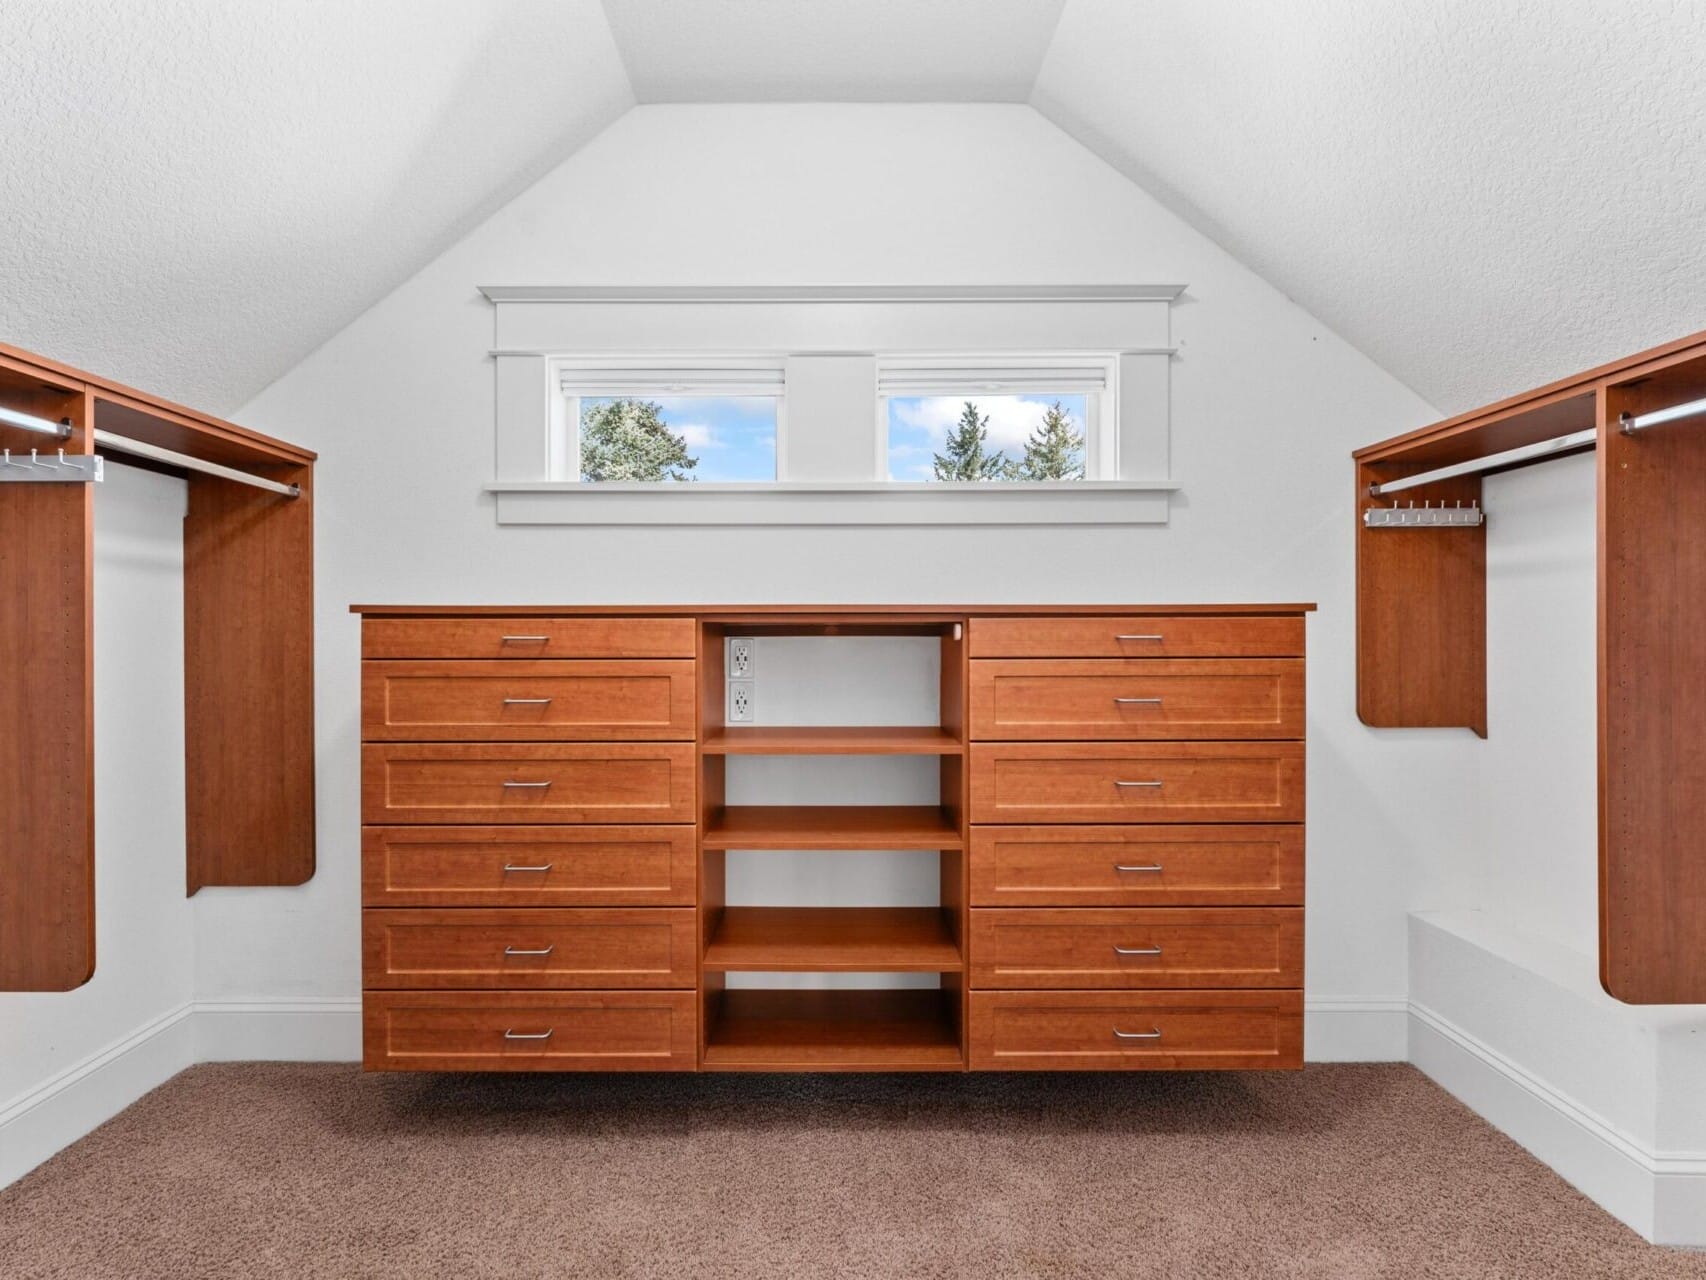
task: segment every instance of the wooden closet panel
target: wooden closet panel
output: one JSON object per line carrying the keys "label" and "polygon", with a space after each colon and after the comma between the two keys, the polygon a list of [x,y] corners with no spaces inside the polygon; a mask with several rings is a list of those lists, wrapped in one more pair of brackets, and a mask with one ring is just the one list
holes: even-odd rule
{"label": "wooden closet panel", "polygon": [[1299,824],[1271,826],[976,826],[970,829],[971,900],[974,907],[1039,906],[1162,906],[1303,905],[1305,827]]}
{"label": "wooden closet panel", "polygon": [[693,743],[499,744],[364,744],[363,749],[363,819],[369,823],[615,823],[692,823],[695,818],[695,747]]}
{"label": "wooden closet panel", "polygon": [[[4,788],[0,850],[0,991],[67,991],[90,980],[95,964],[92,685],[92,489],[92,484],[17,484],[0,485],[0,582],[5,582],[5,600],[0,605],[0,654],[6,655],[0,678],[0,781]],[[89,454],[91,398],[74,386],[45,386],[39,373],[0,359],[0,404],[53,421],[71,418],[75,434],[62,444],[67,454]],[[17,455],[60,442],[0,424],[0,445]]]}
{"label": "wooden closet panel", "polygon": [[1615,426],[1618,413],[1637,415],[1706,396],[1706,369],[1673,370],[1632,387],[1610,389],[1603,398],[1598,460],[1599,526],[1601,978],[1608,993],[1630,1003],[1700,1003],[1706,1001],[1706,612],[1706,430],[1698,420],[1659,425],[1626,436]]}
{"label": "wooden closet panel", "polygon": [[1304,818],[1304,745],[1299,742],[1252,743],[1203,742],[1191,743],[979,743],[971,747],[971,816],[974,823],[1299,822]]}
{"label": "wooden closet panel", "polygon": [[460,661],[364,661],[362,676],[362,732],[365,740],[472,740],[495,741],[577,740],[693,740],[695,732],[695,664],[692,660]]}
{"label": "wooden closet panel", "polygon": [[1110,740],[1277,739],[1302,738],[1304,731],[1304,669],[1302,659],[1254,660],[1056,660],[974,660],[970,665],[971,738],[982,740]]}
{"label": "wooden closet panel", "polygon": [[293,500],[214,476],[191,475],[184,537],[187,892],[209,885],[294,885],[307,881],[315,871],[314,685],[313,680],[313,502],[311,466],[252,468],[302,488]]}
{"label": "wooden closet panel", "polygon": [[971,912],[971,975],[974,986],[994,988],[1240,988],[1301,986],[1303,966],[1303,913],[1301,908],[1168,908],[1068,908],[982,909]]}
{"label": "wooden closet panel", "polygon": [[364,904],[371,907],[490,906],[691,906],[695,901],[694,828],[679,826],[404,826],[364,827],[362,834]]}

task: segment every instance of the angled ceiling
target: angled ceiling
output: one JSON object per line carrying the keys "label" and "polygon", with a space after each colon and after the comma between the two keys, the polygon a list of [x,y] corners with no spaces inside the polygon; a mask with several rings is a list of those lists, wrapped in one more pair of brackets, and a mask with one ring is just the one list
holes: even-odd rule
{"label": "angled ceiling", "polygon": [[696,0],[604,0],[613,32],[640,102],[875,101],[1026,101],[1062,9],[1061,0]]}
{"label": "angled ceiling", "polygon": [[212,0],[6,0],[0,42],[0,338],[209,410],[231,411],[631,105],[632,96],[598,0],[279,0],[275,4]]}
{"label": "angled ceiling", "polygon": [[0,338],[215,411],[231,411],[637,101],[1027,101],[1445,411],[1458,410],[1706,326],[1706,5],[1670,0],[1386,0],[1376,5],[1320,0],[622,0],[277,0],[8,0],[0,37]]}
{"label": "angled ceiling", "polygon": [[1446,413],[1460,411],[1706,327],[1706,5],[1663,0],[1559,0],[1541,5],[1515,0],[1291,0],[1283,5],[1204,0],[1135,4],[1127,0],[1069,0],[1037,85],[1032,103]]}

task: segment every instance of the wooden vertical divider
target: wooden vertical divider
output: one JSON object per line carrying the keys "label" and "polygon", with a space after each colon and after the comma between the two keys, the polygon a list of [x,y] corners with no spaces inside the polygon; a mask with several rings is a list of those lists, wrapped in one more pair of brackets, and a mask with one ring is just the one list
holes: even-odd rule
{"label": "wooden vertical divider", "polygon": [[704,849],[703,840],[712,818],[726,803],[726,756],[705,753],[705,740],[725,725],[725,632],[721,627],[700,622],[698,628],[696,675],[699,692],[696,741],[699,769],[697,777],[698,809],[695,835],[697,879],[698,954],[696,960],[699,991],[697,1065],[704,1065],[706,1049],[720,1012],[726,980],[723,972],[704,970],[704,954],[721,922],[726,902],[726,851]]}
{"label": "wooden vertical divider", "polygon": [[[968,791],[969,718],[967,714],[968,666],[967,621],[946,626],[940,642],[939,715],[941,727],[959,740],[962,754],[942,756],[939,766],[940,802],[950,815],[961,841],[960,851],[940,850],[940,903],[962,956],[969,966],[969,854],[970,844]],[[969,1061],[969,985],[961,974],[943,974],[943,997],[958,1032],[962,1055]]]}
{"label": "wooden vertical divider", "polygon": [[291,499],[214,476],[191,474],[184,532],[185,613],[187,893],[212,885],[299,885],[315,871],[312,542],[313,538],[312,467],[258,468],[270,477],[301,486],[301,497]]}
{"label": "wooden vertical divider", "polygon": [[1636,415],[1706,396],[1706,359],[1601,391],[1598,463],[1599,547],[1600,969],[1606,992],[1630,1003],[1706,1003],[1706,426],[1695,420],[1662,425],[1625,436],[1616,425],[1620,413]]}
{"label": "wooden vertical divider", "polygon": [[[17,484],[0,485],[0,653],[7,655],[0,680],[0,912],[0,991],[56,992],[73,989],[89,981],[95,969],[93,707],[93,484]],[[47,381],[37,372],[0,357],[0,403],[52,421],[70,420],[74,434],[63,442],[0,424],[0,447],[26,457],[32,449],[83,455],[92,453],[92,396],[74,381]]]}
{"label": "wooden vertical divider", "polygon": [[[1357,467],[1356,539],[1357,565],[1357,698],[1359,719],[1373,727],[1467,727],[1483,738],[1487,733],[1486,660],[1485,526],[1370,530],[1363,522],[1363,512],[1391,502],[1370,496],[1370,484],[1396,478],[1402,471],[1389,465],[1361,463]],[[1404,492],[1403,500],[1441,504],[1480,502],[1481,478],[1469,475]]]}

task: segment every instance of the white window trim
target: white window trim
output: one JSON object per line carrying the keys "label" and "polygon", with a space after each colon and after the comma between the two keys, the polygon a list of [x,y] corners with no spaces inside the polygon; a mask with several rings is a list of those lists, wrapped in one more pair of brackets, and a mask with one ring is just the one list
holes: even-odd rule
{"label": "white window trim", "polygon": [[[500,524],[630,525],[1165,524],[1175,484],[1169,473],[1170,308],[1182,285],[854,288],[484,288],[494,305],[497,414],[495,479],[488,485]],[[886,481],[886,414],[873,452],[861,443],[830,470],[807,481],[784,437],[810,454],[814,423],[819,443],[827,437],[816,413],[787,427],[787,395],[778,422],[778,482],[754,484],[594,484],[550,478],[552,442],[562,436],[560,369],[577,361],[585,366],[688,364],[707,357],[692,341],[710,332],[727,344],[721,359],[829,364],[825,357],[869,362],[872,390],[878,358],[941,366],[968,347],[990,362],[1030,365],[1043,350],[1083,366],[1089,353],[1110,362],[1118,412],[1101,413],[1094,447],[1101,472],[1112,449],[1118,474],[1084,481],[954,484]],[[868,458],[873,469],[866,477],[834,478]]]}

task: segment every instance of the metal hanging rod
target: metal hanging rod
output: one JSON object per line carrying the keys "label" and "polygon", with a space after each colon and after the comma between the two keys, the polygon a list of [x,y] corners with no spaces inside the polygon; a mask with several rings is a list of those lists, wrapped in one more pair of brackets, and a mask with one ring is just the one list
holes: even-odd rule
{"label": "metal hanging rod", "polygon": [[117,451],[224,478],[293,498],[299,497],[301,492],[299,485],[284,483],[197,458],[171,450],[129,439],[97,428],[93,434],[96,443]]}
{"label": "metal hanging rod", "polygon": [[61,439],[68,439],[73,432],[69,420],[55,422],[33,415],[6,408],[0,407],[0,421],[12,426]]}
{"label": "metal hanging rod", "polygon": [[1644,429],[1688,417],[1706,414],[1706,399],[1701,399],[1634,416],[1625,413],[1620,415],[1619,422],[1620,430],[1625,434],[1631,434]]}
{"label": "metal hanging rod", "polygon": [[1472,474],[1594,445],[1597,439],[1597,430],[1591,428],[1566,435],[1382,483],[1370,485],[1370,494],[1381,496],[1455,477]]}

